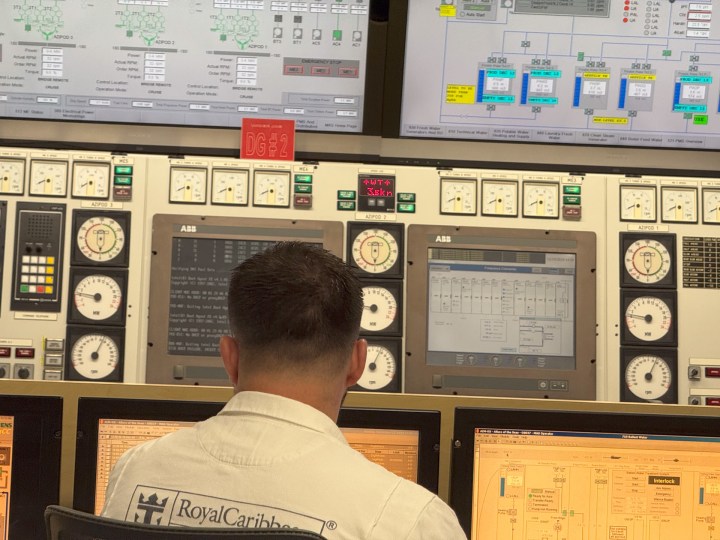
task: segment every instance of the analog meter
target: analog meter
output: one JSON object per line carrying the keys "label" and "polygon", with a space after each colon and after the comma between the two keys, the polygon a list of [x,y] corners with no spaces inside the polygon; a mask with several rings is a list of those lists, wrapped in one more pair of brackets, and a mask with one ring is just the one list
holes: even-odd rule
{"label": "analog meter", "polygon": [[440,213],[451,215],[477,215],[477,179],[440,178]]}
{"label": "analog meter", "polygon": [[30,171],[30,181],[29,194],[34,196],[65,197],[67,193],[68,165],[67,161],[31,160]]}
{"label": "analog meter", "polygon": [[73,162],[72,192],[73,198],[102,199],[109,199],[110,177],[110,163],[79,162]]}
{"label": "analog meter", "polygon": [[703,223],[708,224],[720,224],[720,188],[703,188],[702,194],[703,196]]}
{"label": "analog meter", "polygon": [[552,182],[539,182],[527,181],[523,183],[523,217],[555,219],[559,217],[559,184]]}
{"label": "analog meter", "polygon": [[697,223],[698,219],[697,208],[697,188],[689,188],[662,187],[661,192],[662,218],[662,222],[689,223]]}
{"label": "analog meter", "polygon": [[201,204],[205,204],[206,200],[207,184],[207,170],[203,168],[171,167],[170,172],[170,185],[169,202],[174,203]]}
{"label": "analog meter", "polygon": [[653,352],[641,353],[627,351],[623,353],[622,370],[621,401],[672,403],[677,403],[677,359],[671,351],[663,352]]}
{"label": "analog meter", "polygon": [[249,170],[235,169],[218,169],[212,169],[212,182],[211,203],[217,205],[231,205],[244,206],[248,204],[249,174]]}
{"label": "analog meter", "polygon": [[265,207],[290,207],[290,173],[285,171],[255,171],[253,179],[253,205]]}
{"label": "analog meter", "polygon": [[625,221],[656,222],[656,187],[643,185],[620,185],[620,220]]}
{"label": "analog meter", "polygon": [[22,195],[24,191],[25,165],[25,160],[21,159],[5,158],[0,158],[0,194]]}
{"label": "analog meter", "polygon": [[518,185],[517,181],[496,180],[482,180],[482,215],[491,216],[516,217],[518,214]]}

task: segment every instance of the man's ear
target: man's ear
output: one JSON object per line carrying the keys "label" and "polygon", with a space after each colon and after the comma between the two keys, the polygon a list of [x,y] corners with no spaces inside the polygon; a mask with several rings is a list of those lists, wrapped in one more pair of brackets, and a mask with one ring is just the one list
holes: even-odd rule
{"label": "man's ear", "polygon": [[348,388],[356,384],[364,372],[367,354],[367,341],[364,339],[359,339],[355,343],[352,352],[351,359],[346,378],[345,386]]}
{"label": "man's ear", "polygon": [[235,339],[230,336],[221,336],[219,345],[220,352],[224,365],[225,369],[234,388],[236,388],[238,383],[238,374],[239,348]]}

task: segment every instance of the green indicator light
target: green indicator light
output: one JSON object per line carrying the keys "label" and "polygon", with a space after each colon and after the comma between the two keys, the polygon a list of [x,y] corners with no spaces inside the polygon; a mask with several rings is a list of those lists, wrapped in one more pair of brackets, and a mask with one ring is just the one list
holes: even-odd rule
{"label": "green indicator light", "polygon": [[117,175],[132,175],[133,173],[133,167],[131,166],[115,166],[114,169],[114,174]]}
{"label": "green indicator light", "polygon": [[114,176],[114,185],[119,186],[131,186],[132,184],[132,177],[128,176]]}
{"label": "green indicator light", "polygon": [[566,185],[564,186],[563,187],[563,193],[566,194],[576,195],[580,195],[581,191],[581,186],[577,185]]}
{"label": "green indicator light", "polygon": [[311,184],[312,184],[313,180],[313,179],[312,175],[306,174],[296,174],[294,178],[296,183]]}
{"label": "green indicator light", "polygon": [[708,123],[708,115],[695,115],[693,119],[693,124],[696,125],[707,125]]}
{"label": "green indicator light", "polygon": [[341,200],[337,201],[337,210],[342,211],[354,211],[356,208],[356,202],[354,201]]}
{"label": "green indicator light", "polygon": [[672,51],[670,50],[663,50],[662,52],[662,56],[667,57],[673,56],[672,55]]}
{"label": "green indicator light", "polygon": [[580,205],[581,203],[581,197],[579,196],[564,196],[563,199],[563,203],[567,205]]}
{"label": "green indicator light", "polygon": [[297,193],[312,193],[312,185],[304,184],[296,184],[294,187],[294,192]]}
{"label": "green indicator light", "polygon": [[397,210],[400,213],[415,213],[415,211],[416,205],[412,203],[398,203]]}
{"label": "green indicator light", "polygon": [[356,191],[352,190],[338,190],[337,194],[337,198],[341,200],[355,200],[356,198]]}
{"label": "green indicator light", "polygon": [[416,194],[414,193],[398,193],[397,196],[397,200],[400,202],[406,202],[411,203],[416,202]]}
{"label": "green indicator light", "polygon": [[577,56],[577,60],[579,61],[583,61],[584,59],[584,52],[578,52]]}
{"label": "green indicator light", "polygon": [[23,293],[28,293],[29,291],[29,285],[21,285],[20,288],[20,292]]}

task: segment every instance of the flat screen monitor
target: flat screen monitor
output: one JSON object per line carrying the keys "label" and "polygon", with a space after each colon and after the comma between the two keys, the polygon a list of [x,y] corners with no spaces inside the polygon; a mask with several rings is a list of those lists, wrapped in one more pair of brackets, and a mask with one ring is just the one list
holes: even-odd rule
{"label": "flat screen monitor", "polygon": [[230,385],[219,357],[218,338],[229,333],[227,321],[227,292],[231,270],[245,259],[281,241],[295,240],[319,245],[342,258],[343,226],[341,222],[176,215],[157,214],[153,218],[153,225],[146,383]]}
{"label": "flat screen monitor", "polygon": [[[103,507],[108,480],[113,466],[125,451],[142,442],[153,439],[211,417],[222,409],[225,403],[95,398],[80,398],[78,406],[78,441],[76,453],[74,508],[99,514]],[[418,483],[437,494],[438,487],[440,424],[440,412],[434,411],[380,409],[342,408],[338,423],[350,446],[362,453],[365,457],[402,477]]]}
{"label": "flat screen monitor", "polygon": [[720,481],[720,417],[677,416],[666,410],[659,414],[473,408],[456,410],[451,485],[451,503],[471,540],[521,540],[582,538],[588,540],[655,538],[714,538]]}
{"label": "flat screen monitor", "polygon": [[408,229],[408,278],[407,312],[405,389],[410,392],[527,397],[550,397],[564,399],[595,399],[595,234],[587,232],[411,225]]}
{"label": "flat screen monitor", "polygon": [[1,395],[0,400],[0,540],[27,539],[42,540],[46,538],[43,515],[47,505],[58,504],[60,470],[63,402],[61,397]]}
{"label": "flat screen monitor", "polygon": [[400,137],[623,147],[710,150],[720,149],[719,81],[720,73],[715,52],[710,46],[720,35],[711,23],[713,8],[711,0],[651,5],[603,0],[592,2],[563,2],[528,0],[444,0],[440,2],[398,1],[391,12],[391,22],[400,26],[391,30],[390,54],[405,54],[390,69],[402,69],[402,94],[397,133]]}
{"label": "flat screen monitor", "polygon": [[1,2],[0,19],[5,21],[0,38],[2,73],[0,77],[0,118],[199,127],[238,128],[245,117],[293,119],[298,130],[343,133],[363,133],[380,109],[373,87],[384,70],[383,32],[381,3],[374,0],[314,0],[308,3],[268,0],[214,0],[178,3],[171,0],[120,0],[116,2],[88,2],[84,0]]}

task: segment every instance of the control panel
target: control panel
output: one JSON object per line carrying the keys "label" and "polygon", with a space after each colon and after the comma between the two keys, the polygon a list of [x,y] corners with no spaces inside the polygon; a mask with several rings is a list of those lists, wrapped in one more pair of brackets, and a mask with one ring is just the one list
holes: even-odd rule
{"label": "control panel", "polygon": [[[702,404],[720,404],[720,358],[711,336],[720,319],[711,307],[720,288],[720,227],[720,179],[547,171],[418,167],[340,163],[260,162],[205,156],[125,155],[99,152],[47,151],[24,148],[0,148],[0,244],[2,287],[0,302],[0,378],[227,385],[214,342],[227,329],[223,305],[224,272],[261,247],[283,239],[296,238],[325,245],[347,261],[362,281],[365,305],[360,332],[369,342],[368,364],[356,390],[403,392],[417,367],[412,356],[421,349],[426,362],[496,370],[500,379],[518,377],[528,368],[565,370],[571,375],[536,377],[532,388],[514,393],[519,396]],[[484,387],[482,375],[471,388],[454,388],[451,393],[493,395],[498,387]],[[579,386],[571,374],[580,361],[592,364],[585,374],[595,382]],[[421,296],[431,300],[419,317],[408,312]],[[428,247],[424,255],[410,246],[420,238]],[[572,243],[592,248],[587,259]],[[431,322],[443,329],[417,333]],[[419,334],[426,337],[408,347],[408,340]],[[433,238],[417,236],[436,227]]]}

